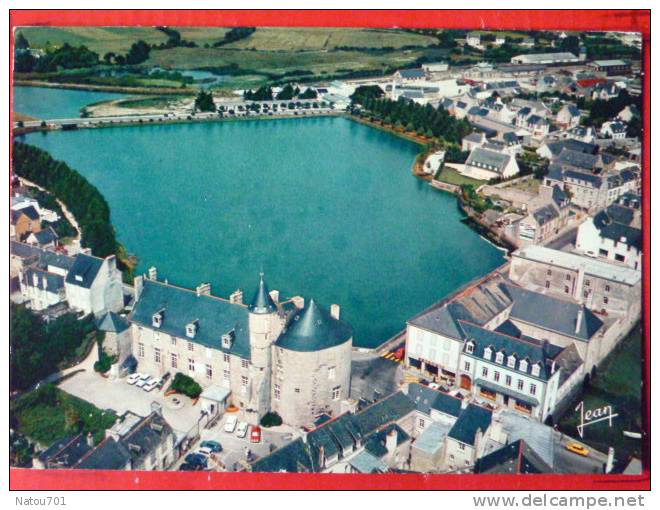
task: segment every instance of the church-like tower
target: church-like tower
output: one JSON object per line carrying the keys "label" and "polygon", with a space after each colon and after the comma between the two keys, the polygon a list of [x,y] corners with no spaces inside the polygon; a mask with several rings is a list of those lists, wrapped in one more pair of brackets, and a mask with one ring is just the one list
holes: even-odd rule
{"label": "church-like tower", "polygon": [[251,424],[258,424],[260,418],[270,410],[271,375],[272,369],[272,345],[279,335],[282,329],[282,323],[278,313],[278,308],[270,295],[262,273],[261,274],[258,288],[248,307],[249,313],[249,332],[251,359],[248,391],[249,395],[249,404],[246,408],[247,417]]}

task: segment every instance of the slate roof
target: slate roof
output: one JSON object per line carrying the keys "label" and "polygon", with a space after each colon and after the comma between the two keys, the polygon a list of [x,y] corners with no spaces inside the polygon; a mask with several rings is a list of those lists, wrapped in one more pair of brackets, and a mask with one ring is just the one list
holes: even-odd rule
{"label": "slate roof", "polygon": [[539,401],[534,397],[527,395],[515,390],[511,387],[498,384],[492,381],[481,378],[477,378],[474,384],[480,388],[483,388],[495,393],[499,393],[515,399],[516,401],[524,403],[532,407],[539,406]]}
{"label": "slate roof", "polygon": [[546,144],[553,156],[557,156],[561,153],[563,149],[566,149],[582,153],[595,155],[598,151],[599,147],[597,145],[588,143],[573,139],[567,139],[558,141],[552,142]]}
{"label": "slate roof", "polygon": [[367,435],[388,423],[399,419],[413,411],[415,407],[414,403],[402,392],[397,392],[390,395],[355,414],[352,421],[363,436]]}
{"label": "slate roof", "polygon": [[26,215],[29,219],[36,221],[40,219],[40,217],[38,211],[33,207],[35,206],[29,206],[18,210],[19,216],[22,214]]}
{"label": "slate roof", "polygon": [[276,342],[277,347],[294,351],[305,352],[316,351],[331,348],[346,343],[352,339],[352,329],[345,321],[333,318],[328,311],[318,306],[312,298],[306,305],[304,309],[298,312],[290,321]]}
{"label": "slate roof", "polygon": [[37,263],[43,269],[50,265],[61,269],[68,270],[74,265],[75,258],[35,246],[31,246],[25,243],[14,241],[10,241],[10,255],[23,259],[25,264]]}
{"label": "slate roof", "polygon": [[491,411],[475,404],[469,404],[465,410],[464,409],[448,433],[448,437],[469,445],[474,445],[478,429],[485,433],[491,424],[492,416]]}
{"label": "slate roof", "polygon": [[[250,351],[247,306],[232,304],[225,300],[207,295],[199,295],[194,291],[151,280],[145,279],[143,289],[129,319],[136,324],[153,329],[152,322],[153,315],[164,309],[162,324],[159,330],[173,336],[186,339],[194,343],[233,354],[250,360]],[[234,330],[234,341],[229,349],[222,347],[221,336]],[[186,326],[196,320],[199,322],[195,338],[188,338],[186,334]]]}
{"label": "slate roof", "polygon": [[248,307],[251,312],[257,314],[268,314],[276,312],[277,308],[270,295],[262,273],[260,276],[260,281],[257,289]]}
{"label": "slate roof", "polygon": [[445,438],[446,438],[453,424],[442,422],[436,422],[432,421],[429,425],[425,427],[423,431],[417,438],[412,446],[414,448],[425,452],[431,454],[438,452],[443,447]]}
{"label": "slate roof", "polygon": [[120,440],[127,448],[131,457],[132,465],[138,465],[142,463],[146,457],[150,456],[162,443],[172,436],[173,432],[172,428],[163,418],[160,414],[153,412],[151,414],[143,418],[124,436]]}
{"label": "slate roof", "polygon": [[91,288],[92,285],[103,263],[103,259],[81,253],[81,254],[76,255],[74,263],[67,273],[66,279],[66,283],[85,288]]}
{"label": "slate roof", "polygon": [[[64,287],[64,278],[60,275],[41,269],[35,266],[30,266],[24,272],[24,282],[26,286],[38,288],[42,290],[47,290],[50,292],[57,292]],[[35,276],[36,278],[36,286],[35,283]]]}
{"label": "slate roof", "polygon": [[376,457],[381,458],[387,454],[386,441],[387,436],[392,430],[396,430],[397,434],[397,447],[405,442],[410,440],[410,436],[400,427],[396,424],[392,423],[382,428],[368,437],[364,444],[365,450]]}
{"label": "slate roof", "polygon": [[585,172],[573,170],[563,170],[563,179],[570,179],[579,181],[582,185],[587,184],[593,186],[591,187],[600,188],[602,185],[602,178],[596,175]]}
{"label": "slate roof", "polygon": [[579,353],[575,344],[572,343],[562,351],[555,359],[556,364],[561,368],[559,387],[561,387],[568,378],[583,364],[583,360]]}
{"label": "slate roof", "polygon": [[107,332],[121,333],[130,327],[129,322],[124,318],[113,312],[108,312],[97,322],[97,326],[99,330]]}
{"label": "slate roof", "polygon": [[[571,301],[563,300],[544,294],[534,292],[512,285],[509,290],[514,300],[514,304],[510,314],[510,319],[517,320],[584,341],[589,341],[602,327],[603,323],[596,315],[583,305],[579,305]],[[579,330],[576,332],[577,317],[580,310],[583,314]]]}
{"label": "slate roof", "polygon": [[560,208],[568,204],[569,198],[566,193],[562,190],[560,186],[554,185],[552,188],[552,199],[555,204]]}
{"label": "slate roof", "polygon": [[608,207],[606,211],[599,212],[593,219],[593,223],[599,231],[601,237],[609,239],[615,242],[624,242],[640,251],[642,250],[642,230],[634,227],[630,226],[633,218],[633,211],[629,209],[615,204]]}
{"label": "slate roof", "polygon": [[555,159],[555,162],[559,164],[588,170],[594,170],[600,163],[598,156],[570,149],[565,147]]}
{"label": "slate roof", "polygon": [[42,230],[38,232],[30,234],[36,238],[38,244],[43,246],[55,241],[59,239],[58,235],[55,232],[51,227]]}
{"label": "slate roof", "polygon": [[497,152],[479,147],[475,147],[471,152],[466,162],[466,165],[474,166],[478,168],[482,168],[499,173],[502,173],[512,157],[510,155]]}
{"label": "slate roof", "polygon": [[518,440],[495,451],[477,460],[475,467],[475,473],[482,474],[490,473],[495,474],[533,474],[552,473],[552,468],[546,464],[538,454],[523,440]]}
{"label": "slate roof", "polygon": [[380,459],[367,451],[363,451],[350,460],[349,463],[352,467],[360,473],[368,474],[379,473],[383,473],[389,471],[389,467]]}
{"label": "slate roof", "polygon": [[443,413],[456,417],[460,414],[462,401],[458,398],[449,395],[420,384],[411,383],[408,389],[408,398],[413,401],[417,410],[427,415],[431,415],[431,410],[434,409]]}
{"label": "slate roof", "polygon": [[463,138],[464,141],[475,142],[482,142],[484,138],[484,134],[480,132],[474,132],[467,135]]}
{"label": "slate roof", "polygon": [[[489,362],[496,364],[496,354],[502,352],[504,355],[502,367],[530,376],[532,365],[538,364],[540,368],[538,379],[547,380],[551,377],[551,360],[562,350],[551,344],[528,338],[517,338],[503,334],[496,331],[492,331],[469,324],[465,324],[464,327],[467,338],[464,349],[464,354],[477,358],[484,358],[484,351],[489,347],[492,352]],[[514,367],[508,366],[508,357],[513,354],[517,357]],[[474,344],[472,354],[468,353],[467,349],[470,343]],[[521,367],[521,363],[524,359],[528,365],[524,371]]]}
{"label": "slate roof", "polygon": [[398,71],[400,75],[404,78],[421,78],[425,77],[425,72],[421,69],[403,69]]}
{"label": "slate roof", "polygon": [[107,437],[84,457],[78,463],[74,468],[79,469],[116,470],[125,468],[130,462],[131,458],[130,451],[120,442],[116,441],[111,437]]}
{"label": "slate roof", "polygon": [[545,205],[533,211],[532,215],[540,226],[544,225],[554,219],[559,217],[559,214],[555,208],[551,205]]}
{"label": "slate roof", "polygon": [[84,456],[93,449],[88,444],[86,438],[82,433],[75,436],[69,436],[56,441],[47,449],[38,455],[39,460],[46,465],[47,468],[71,468]]}

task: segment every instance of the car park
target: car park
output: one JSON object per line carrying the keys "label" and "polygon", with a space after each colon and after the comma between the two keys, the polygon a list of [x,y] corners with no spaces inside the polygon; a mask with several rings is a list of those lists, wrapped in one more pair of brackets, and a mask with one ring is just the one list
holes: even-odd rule
{"label": "car park", "polygon": [[210,450],[215,453],[222,452],[222,447],[220,443],[216,441],[211,440],[201,441],[200,445],[202,448],[206,448]]}
{"label": "car park", "polygon": [[224,431],[229,433],[233,433],[236,428],[237,422],[237,417],[234,415],[229,415],[227,419],[224,426]]}
{"label": "car park", "polygon": [[240,422],[237,427],[236,430],[236,434],[239,438],[243,438],[247,435],[248,425],[246,422]]}

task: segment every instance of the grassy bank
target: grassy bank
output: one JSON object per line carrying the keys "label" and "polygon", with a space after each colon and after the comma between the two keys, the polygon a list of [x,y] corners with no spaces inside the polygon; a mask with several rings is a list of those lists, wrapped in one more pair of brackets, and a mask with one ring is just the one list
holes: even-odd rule
{"label": "grassy bank", "polygon": [[614,418],[612,428],[607,421],[595,424],[584,429],[584,442],[605,453],[609,446],[614,446],[616,459],[624,461],[627,457],[633,455],[639,458],[641,454],[642,440],[626,438],[622,434],[624,430],[637,432],[641,431],[642,421],[641,411],[642,351],[642,340],[641,327],[639,323],[619,344],[598,369],[597,373],[583,393],[568,409],[558,423],[560,430],[572,436],[579,437],[576,428],[579,422],[579,414],[574,410],[579,402],[583,400],[585,410],[596,409],[610,404],[618,417]]}

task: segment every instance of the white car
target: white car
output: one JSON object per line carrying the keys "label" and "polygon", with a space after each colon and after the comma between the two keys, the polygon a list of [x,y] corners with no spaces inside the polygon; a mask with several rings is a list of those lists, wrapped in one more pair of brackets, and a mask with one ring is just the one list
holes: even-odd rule
{"label": "white car", "polygon": [[227,419],[224,426],[224,431],[229,433],[233,433],[236,428],[237,422],[237,417],[234,415],[230,415]]}
{"label": "white car", "polygon": [[212,451],[210,448],[205,447],[201,447],[196,450],[196,453],[198,453],[207,457],[211,456],[213,452]]}
{"label": "white car", "polygon": [[134,373],[129,376],[128,377],[126,381],[128,384],[132,385],[136,384],[139,379],[140,379],[141,375],[140,373]]}
{"label": "white car", "polygon": [[140,378],[139,379],[136,383],[136,386],[142,388],[151,378],[152,377],[147,374],[141,374]]}
{"label": "white car", "polygon": [[236,430],[236,434],[239,438],[243,438],[246,436],[248,429],[248,424],[245,422],[240,422],[237,427]]}
{"label": "white car", "polygon": [[144,391],[149,392],[153,390],[158,384],[159,380],[155,378],[152,378],[147,381],[142,388]]}

